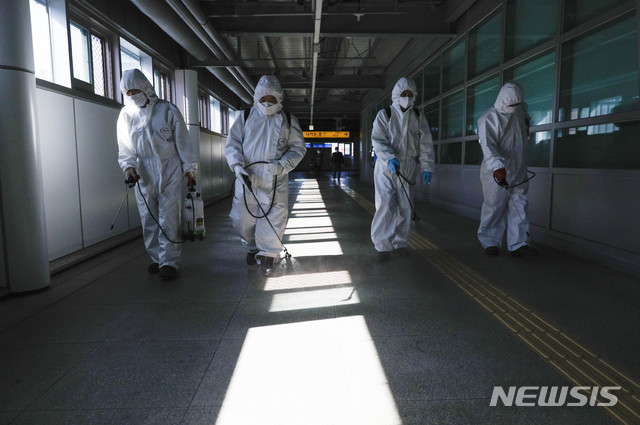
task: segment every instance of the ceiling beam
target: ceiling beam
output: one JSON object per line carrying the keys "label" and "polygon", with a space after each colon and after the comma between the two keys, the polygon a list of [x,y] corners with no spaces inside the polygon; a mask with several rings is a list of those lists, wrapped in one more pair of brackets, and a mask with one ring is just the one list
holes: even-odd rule
{"label": "ceiling beam", "polygon": [[[415,14],[376,15],[359,14],[355,15],[332,15],[323,13],[320,37],[375,37],[382,36],[434,38],[450,38],[454,36],[445,20],[446,16],[443,10],[434,10],[426,14],[426,10],[417,9]],[[269,36],[311,37],[314,31],[313,20],[306,16],[302,17],[290,16],[272,16],[270,17],[260,17],[229,19],[212,18],[214,27],[221,33],[234,37],[246,35]]]}
{"label": "ceiling beam", "polygon": [[[333,76],[330,78],[316,80],[316,89],[360,89],[385,88],[385,81],[382,77],[366,76]],[[281,77],[280,79],[281,85],[283,89],[297,89],[310,88],[311,82],[308,80],[293,78]]]}

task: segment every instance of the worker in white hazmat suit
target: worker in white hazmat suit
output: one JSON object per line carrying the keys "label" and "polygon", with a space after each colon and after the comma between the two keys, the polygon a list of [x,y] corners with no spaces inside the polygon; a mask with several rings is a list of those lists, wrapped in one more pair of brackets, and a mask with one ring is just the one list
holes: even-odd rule
{"label": "worker in white hazmat suit", "polygon": [[[390,259],[392,251],[396,251],[401,255],[406,255],[412,210],[409,198],[412,194],[408,189],[409,183],[414,184],[417,172],[422,169],[423,184],[429,184],[434,170],[434,149],[429,125],[423,113],[413,108],[414,99],[417,92],[415,83],[412,79],[400,78],[392,92],[392,106],[379,111],[373,125],[372,142],[377,158],[374,169],[375,199],[376,210],[371,227],[371,238],[378,253],[378,260],[383,261]],[[405,195],[402,184],[404,184],[408,195]]]}
{"label": "worker in white hazmat suit", "polygon": [[513,256],[526,256],[538,254],[536,250],[529,246],[528,237],[529,223],[527,213],[528,192],[527,169],[525,158],[525,149],[528,136],[528,124],[529,116],[521,87],[515,83],[506,83],[501,89],[494,106],[487,110],[478,120],[478,135],[484,158],[481,167],[480,174],[484,198],[481,213],[481,221],[478,231],[478,238],[487,255],[498,255],[506,228],[508,249]]}
{"label": "worker in white hazmat suit", "polygon": [[[278,257],[283,248],[278,238],[282,238],[288,216],[288,174],[302,160],[306,151],[302,131],[297,119],[283,111],[283,92],[277,77],[264,75],[259,81],[254,92],[254,106],[247,112],[237,118],[230,131],[225,148],[225,154],[229,166],[236,176],[235,191],[230,217],[234,228],[247,252],[246,263],[253,266],[259,261],[263,274],[268,275],[273,272],[274,259]],[[248,176],[253,191],[262,206],[262,211],[245,183],[243,176]],[[270,228],[269,220],[275,229]]]}
{"label": "worker in white hazmat suit", "polygon": [[[185,178],[188,186],[194,186],[197,169],[197,158],[187,135],[187,129],[181,113],[176,106],[157,97],[152,86],[143,73],[138,68],[124,71],[120,85],[125,105],[121,110],[117,124],[117,133],[119,152],[118,162],[127,177],[139,182],[139,190],[136,190],[136,197],[142,224],[145,247],[153,263],[148,268],[149,273],[158,274],[161,279],[168,280],[176,278],[181,254],[181,245],[170,241],[180,241],[180,219],[182,187]],[[153,217],[158,221],[164,232],[160,228]]]}

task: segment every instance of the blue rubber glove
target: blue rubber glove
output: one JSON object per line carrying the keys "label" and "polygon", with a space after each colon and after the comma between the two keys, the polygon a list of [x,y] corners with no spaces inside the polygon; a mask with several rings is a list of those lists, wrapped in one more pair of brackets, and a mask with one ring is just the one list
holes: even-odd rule
{"label": "blue rubber glove", "polygon": [[432,173],[431,172],[423,171],[423,181],[424,185],[429,185],[432,177]]}
{"label": "blue rubber glove", "polygon": [[396,158],[392,158],[394,159],[389,160],[387,165],[388,165],[389,170],[393,173],[396,174],[399,170],[400,165],[398,160]]}

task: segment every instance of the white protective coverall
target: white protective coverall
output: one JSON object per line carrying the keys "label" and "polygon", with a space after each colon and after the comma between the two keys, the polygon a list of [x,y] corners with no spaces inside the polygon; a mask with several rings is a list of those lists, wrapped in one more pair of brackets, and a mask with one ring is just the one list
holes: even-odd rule
{"label": "white protective coverall", "polygon": [[[422,171],[434,172],[434,151],[432,137],[427,119],[421,111],[418,117],[412,106],[417,90],[413,79],[401,78],[396,84],[392,92],[391,118],[389,120],[384,109],[379,111],[373,125],[372,134],[372,143],[377,156],[374,170],[375,198],[376,211],[371,226],[371,238],[377,251],[383,252],[406,247],[409,234],[412,210],[408,199],[401,186],[401,178],[392,174],[387,165],[389,160],[396,158],[400,164],[400,173],[413,183],[420,166]],[[403,113],[399,104],[400,94],[406,90],[411,90],[413,94],[407,110]],[[402,180],[408,195],[412,197],[409,184]]]}
{"label": "white protective coverall", "polygon": [[[245,122],[244,114],[239,115],[231,129],[225,147],[225,156],[232,171],[236,165],[240,165],[248,172],[253,190],[261,205],[278,234],[282,239],[288,216],[288,174],[302,159],[306,152],[302,131],[297,119],[292,114],[290,123],[282,109],[283,92],[279,82],[275,76],[262,76],[256,87],[254,95],[254,104]],[[262,218],[263,214],[252,195],[240,181],[236,181],[234,197],[230,217],[234,228],[246,250],[263,256],[277,258],[282,250],[282,246],[266,219]],[[261,98],[269,95],[274,96],[278,102],[277,112],[267,116],[256,106]]]}
{"label": "white protective coverall", "polygon": [[[117,124],[117,133],[119,152],[118,162],[123,171],[133,167],[140,177],[139,188],[135,193],[142,224],[145,247],[153,262],[158,263],[159,267],[170,266],[177,270],[182,248],[180,244],[171,243],[163,234],[150,214],[156,218],[169,238],[175,241],[181,240],[180,221],[183,176],[189,171],[195,176],[197,169],[197,158],[188,137],[188,131],[182,116],[177,107],[171,103],[158,98],[151,84],[139,69],[124,71],[120,85],[125,104],[120,113]],[[126,93],[132,89],[141,90],[150,101],[145,107],[137,106]],[[140,195],[141,190],[149,206]]]}
{"label": "white protective coverall", "polygon": [[[481,165],[480,176],[483,190],[484,200],[481,211],[481,220],[477,235],[484,249],[491,246],[500,247],[505,230],[507,230],[507,245],[509,251],[514,251],[524,245],[528,245],[527,233],[529,228],[527,213],[527,202],[528,182],[513,188],[507,189],[498,185],[493,176],[493,171],[502,168],[506,168],[506,180],[510,186],[527,180],[527,167],[525,161],[525,148],[528,137],[525,120],[528,114],[521,87],[515,83],[506,83],[501,89],[494,106],[487,110],[478,120],[478,135],[484,158]],[[509,106],[520,103],[517,107]],[[509,192],[512,201],[509,201]]]}

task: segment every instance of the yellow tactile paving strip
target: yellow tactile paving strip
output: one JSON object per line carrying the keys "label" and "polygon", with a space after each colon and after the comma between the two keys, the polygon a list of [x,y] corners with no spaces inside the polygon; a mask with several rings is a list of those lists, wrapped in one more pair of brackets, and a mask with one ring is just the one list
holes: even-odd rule
{"label": "yellow tactile paving strip", "polygon": [[[565,333],[560,328],[541,317],[529,308],[513,298],[484,278],[422,236],[412,232],[408,244],[452,282],[464,291],[552,366],[576,386],[595,387],[613,386],[622,388],[613,393],[618,399],[617,405],[603,408],[623,424],[640,424],[640,384],[623,373],[604,359]],[[375,214],[375,205],[349,187],[341,185],[342,190],[370,213]]]}

